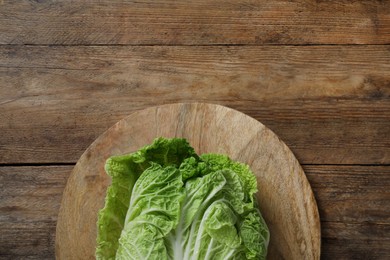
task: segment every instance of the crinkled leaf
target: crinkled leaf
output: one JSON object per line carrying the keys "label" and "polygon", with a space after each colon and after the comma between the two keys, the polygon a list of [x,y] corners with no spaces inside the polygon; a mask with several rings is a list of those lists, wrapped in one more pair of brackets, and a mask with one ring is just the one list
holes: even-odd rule
{"label": "crinkled leaf", "polygon": [[97,253],[98,259],[169,259],[184,260],[211,259],[215,260],[236,259],[265,259],[269,240],[269,231],[257,207],[254,195],[257,190],[257,180],[247,165],[233,161],[225,155],[205,154],[199,157],[184,139],[168,139],[160,138],[150,145],[133,154],[114,157],[107,161],[106,172],[112,176],[112,184],[107,193],[106,205],[99,215],[99,233]]}
{"label": "crinkled leaf", "polygon": [[142,172],[154,163],[164,166],[172,165],[178,168],[184,159],[190,157],[197,157],[193,149],[186,140],[177,138],[173,139],[158,138],[150,145],[143,147],[137,152],[125,155],[111,157],[106,161],[105,169],[108,175],[112,177],[112,184],[108,187],[105,202],[105,207],[99,212],[98,221],[98,230],[96,256],[97,259],[114,259],[119,245],[118,240],[124,227],[124,224],[130,201],[132,190],[135,183]]}
{"label": "crinkled leaf", "polygon": [[[157,259],[158,255],[164,258],[167,254],[163,237],[167,235],[172,229],[176,227],[180,216],[181,203],[184,197],[184,189],[182,179],[179,170],[172,166],[163,167],[157,164],[152,164],[152,166],[143,172],[137,181],[133,189],[123,231],[119,240],[119,246],[117,255],[117,259],[148,259]],[[138,236],[144,236],[142,228],[147,230],[146,244],[145,239],[139,239]],[[151,238],[155,239],[156,242],[149,244]],[[137,229],[137,233],[133,232]]]}

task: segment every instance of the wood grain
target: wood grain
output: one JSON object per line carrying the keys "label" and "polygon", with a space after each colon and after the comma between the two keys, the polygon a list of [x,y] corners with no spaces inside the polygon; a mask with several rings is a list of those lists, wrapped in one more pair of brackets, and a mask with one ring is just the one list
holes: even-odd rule
{"label": "wood grain", "polygon": [[[390,190],[390,166],[308,166],[304,165],[304,169],[313,189],[320,211],[322,234],[322,251],[321,259],[387,259],[390,255],[390,240],[388,236],[390,230],[389,211],[389,204],[385,202]],[[68,166],[10,167],[0,167],[0,259],[54,259],[54,249],[55,227],[63,190],[74,165]],[[329,185],[329,180],[333,180],[330,188],[320,183],[324,178]],[[355,174],[359,176],[356,181],[351,181],[351,177]],[[368,199],[364,198],[366,193],[370,194]],[[370,210],[363,210],[366,206]],[[378,204],[376,198],[380,198]],[[374,217],[370,216],[375,212]]]}
{"label": "wood grain", "polygon": [[[390,223],[390,167],[379,167],[369,166],[365,167],[345,166],[334,167],[322,166],[305,166],[304,169],[313,189],[317,191],[315,194],[318,199],[321,217],[327,221],[351,223],[352,222],[362,222],[383,224]],[[354,203],[354,201],[360,201],[363,203]],[[323,202],[321,198],[327,198]]]}
{"label": "wood grain", "polygon": [[369,0],[359,1],[288,1],[284,0],[274,1],[235,1],[209,0],[185,1],[108,1],[19,1],[3,0],[0,4],[0,44],[70,44],[74,45],[103,44],[130,44],[134,45],[145,44],[182,45],[237,44],[384,44],[390,43],[390,1]]}
{"label": "wood grain", "polygon": [[299,163],[285,144],[271,131],[259,122],[240,112],[223,106],[201,103],[197,104],[172,104],[148,108],[134,113],[120,121],[95,140],[82,155],[74,168],[65,188],[58,219],[56,233],[56,259],[95,259],[97,229],[96,224],[98,211],[104,207],[105,194],[111,180],[104,171],[105,162],[110,156],[133,152],[150,143],[156,138],[161,136],[169,138],[177,137],[186,138],[198,154],[209,153],[226,154],[231,158],[249,165],[257,178],[259,206],[271,234],[267,259],[320,259],[320,222],[317,206],[311,188]]}
{"label": "wood grain", "polygon": [[327,259],[331,260],[338,259],[342,260],[357,259],[366,260],[364,259],[387,260],[390,256],[390,241],[389,237],[390,227],[389,223],[384,224],[370,223],[372,222],[364,223],[356,223],[322,222],[322,229],[324,233],[322,237],[322,252],[321,259]]}
{"label": "wood grain", "polygon": [[110,126],[122,118],[135,111],[149,106],[177,102],[204,101],[229,106],[245,113],[262,122],[280,136],[294,152],[301,163],[310,164],[390,164],[390,50],[389,46],[261,46],[209,47],[205,46],[177,47],[166,46],[140,47],[123,46],[75,47],[1,46],[0,51],[0,128],[2,135],[0,142],[0,163],[36,163],[75,162],[92,141]]}
{"label": "wood grain", "polygon": [[0,0],[0,259],[53,259],[56,220],[64,186],[73,166],[11,167],[3,165],[74,163],[91,143],[112,124],[136,111],[150,106],[178,102],[205,102],[221,104],[242,111],[263,123],[277,134],[292,150],[301,163],[327,165],[303,165],[314,192],[320,210],[322,234],[321,259],[390,259],[389,216],[390,165],[390,157],[390,1],[372,0],[353,1],[347,0],[314,1],[262,0],[127,1],[107,0],[96,1]]}
{"label": "wood grain", "polygon": [[0,259],[54,259],[54,246],[56,222],[63,191],[71,170],[74,166],[48,166],[44,167],[0,167]]}

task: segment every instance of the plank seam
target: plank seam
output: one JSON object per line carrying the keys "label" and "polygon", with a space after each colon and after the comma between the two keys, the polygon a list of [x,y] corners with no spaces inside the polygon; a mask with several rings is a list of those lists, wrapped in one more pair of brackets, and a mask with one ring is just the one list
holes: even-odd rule
{"label": "plank seam", "polygon": [[14,44],[10,43],[0,44],[0,47],[5,46],[11,46],[15,47],[22,46],[51,47],[62,47],[60,46],[67,47],[100,47],[104,46],[111,47],[119,46],[146,47],[162,46],[173,47],[207,47],[207,46],[211,47],[215,46],[216,47],[221,46],[219,47],[242,46],[254,46],[252,47],[259,46],[257,47],[264,46],[323,46],[389,46],[390,42],[388,43],[381,43],[359,44],[352,43],[338,44],[327,43],[325,44],[312,43],[298,44],[279,44],[275,43],[257,44],[253,44],[249,43],[245,44],[237,43],[239,44],[233,44],[229,43],[225,44],[221,43],[211,44]]}

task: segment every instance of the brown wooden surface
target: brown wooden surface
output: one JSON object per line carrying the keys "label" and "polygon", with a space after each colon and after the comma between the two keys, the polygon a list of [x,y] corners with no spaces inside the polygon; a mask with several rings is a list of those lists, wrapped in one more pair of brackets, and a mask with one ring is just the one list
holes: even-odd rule
{"label": "brown wooden surface", "polygon": [[[311,184],[320,210],[322,233],[322,255],[324,259],[357,258],[385,259],[390,257],[390,240],[387,234],[390,232],[389,217],[390,206],[389,201],[390,191],[384,187],[390,186],[390,168],[385,166],[304,166],[304,170]],[[66,166],[44,166],[0,167],[0,174],[2,194],[2,204],[0,208],[0,225],[2,229],[0,248],[0,258],[20,258],[51,259],[54,255],[54,244],[56,220],[61,201],[63,189],[74,165]],[[339,188],[338,183],[342,184],[344,189]],[[377,179],[371,178],[375,174]],[[354,176],[359,176],[355,180]]]}
{"label": "brown wooden surface", "polygon": [[182,101],[198,101],[217,103],[237,109],[257,119],[276,132],[292,149],[302,164],[390,164],[390,101],[390,46],[249,46],[200,46],[160,46],[146,47],[116,46],[72,47],[2,46],[0,50],[0,94],[1,100],[0,129],[3,135],[0,141],[0,163],[32,163],[75,162],[92,141],[114,123],[135,110],[154,105]]}
{"label": "brown wooden surface", "polygon": [[177,137],[186,138],[198,154],[211,153],[225,154],[234,160],[247,164],[257,177],[259,207],[266,222],[271,234],[267,259],[307,259],[318,260],[320,256],[320,222],[317,205],[309,183],[299,163],[286,145],[271,131],[258,121],[230,108],[214,104],[195,103],[191,104],[172,104],[152,107],[133,113],[116,124],[96,139],[79,159],[69,179],[64,192],[56,229],[56,259],[95,259],[98,211],[104,206],[105,194],[110,181],[104,169],[105,161],[111,156],[134,152],[161,136],[169,138]]}
{"label": "brown wooden surface", "polygon": [[176,102],[199,101],[222,104],[248,114],[263,123],[277,134],[292,150],[304,167],[318,202],[322,224],[322,259],[388,259],[390,254],[389,218],[390,118],[390,22],[389,1],[370,0],[358,1],[190,1],[186,2],[160,1],[41,1],[18,1],[2,0],[0,6],[0,259],[54,259],[54,233],[62,189],[73,165],[90,143],[113,124],[132,112],[149,106]]}
{"label": "brown wooden surface", "polygon": [[151,1],[120,1],[116,0],[92,1],[69,1],[55,2],[46,0],[32,1],[23,0],[16,4],[11,0],[1,0],[0,5],[0,26],[2,33],[0,44],[102,44],[183,44],[187,45],[230,44],[384,44],[390,43],[390,1],[368,0],[359,1],[345,0],[318,1],[310,0],[288,1],[249,0],[245,1],[223,0],[169,1],[165,0]]}

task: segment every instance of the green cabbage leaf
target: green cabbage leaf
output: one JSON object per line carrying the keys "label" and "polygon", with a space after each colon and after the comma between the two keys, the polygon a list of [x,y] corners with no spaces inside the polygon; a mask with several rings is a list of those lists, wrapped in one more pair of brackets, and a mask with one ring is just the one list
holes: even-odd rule
{"label": "green cabbage leaf", "polygon": [[257,180],[247,165],[234,161],[224,155],[210,154],[197,155],[194,150],[185,139],[175,138],[171,139],[159,138],[150,145],[128,155],[114,156],[107,160],[105,170],[112,179],[112,183],[108,188],[104,207],[99,213],[96,259],[137,259],[180,260],[217,259],[265,259],[270,235],[266,224],[257,206],[257,202],[254,195],[257,191]]}

